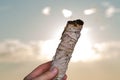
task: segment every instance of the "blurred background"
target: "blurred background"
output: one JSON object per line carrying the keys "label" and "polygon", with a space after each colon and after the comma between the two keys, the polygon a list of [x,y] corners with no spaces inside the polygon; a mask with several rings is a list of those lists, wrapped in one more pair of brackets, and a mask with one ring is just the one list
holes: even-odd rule
{"label": "blurred background", "polygon": [[59,44],[61,35],[68,20],[82,19],[85,22],[84,27],[81,33],[81,36],[74,50],[74,52],[71,60],[69,66],[67,73],[68,77],[68,80],[120,80],[120,26],[119,28],[120,22],[120,0],[0,0],[0,80],[21,80],[36,67],[41,64],[52,59],[58,44]]}

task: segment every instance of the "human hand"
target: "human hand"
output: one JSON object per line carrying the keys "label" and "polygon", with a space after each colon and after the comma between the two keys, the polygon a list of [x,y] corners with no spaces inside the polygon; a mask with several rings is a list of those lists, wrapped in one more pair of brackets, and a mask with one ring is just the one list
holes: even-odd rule
{"label": "human hand", "polygon": [[[48,62],[47,62],[43,64],[42,64],[32,71],[29,75],[24,78],[24,80],[52,80],[57,76],[58,70],[57,68],[53,68],[52,70],[49,70],[51,66],[51,61],[50,61]],[[67,78],[66,74],[63,79],[64,80],[68,79]]]}

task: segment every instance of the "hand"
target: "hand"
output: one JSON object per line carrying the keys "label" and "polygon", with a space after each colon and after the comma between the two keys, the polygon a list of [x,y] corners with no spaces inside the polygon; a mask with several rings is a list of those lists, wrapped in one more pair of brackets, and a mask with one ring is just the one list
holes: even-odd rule
{"label": "hand", "polygon": [[[51,61],[47,62],[39,66],[35,69],[27,76],[23,79],[26,80],[53,80],[53,78],[55,78],[57,76],[58,70],[57,68],[53,68],[52,70],[49,70],[51,66]],[[64,80],[68,79],[67,78],[66,74],[63,79]]]}

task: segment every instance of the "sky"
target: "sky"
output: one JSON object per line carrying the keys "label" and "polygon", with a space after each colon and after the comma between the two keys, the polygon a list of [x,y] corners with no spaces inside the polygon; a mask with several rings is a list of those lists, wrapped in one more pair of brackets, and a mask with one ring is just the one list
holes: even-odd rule
{"label": "sky", "polygon": [[81,36],[77,43],[75,48],[67,71],[68,79],[69,80],[120,80],[120,68],[119,70],[120,64],[120,26],[119,28],[120,22],[119,23],[120,17],[120,0],[0,0],[0,79],[3,80],[21,80],[36,67],[41,64],[47,61],[51,60],[55,53],[57,47],[60,41],[60,38],[63,30],[66,25],[67,21],[72,20],[80,19],[84,21],[83,30],[82,28]]}

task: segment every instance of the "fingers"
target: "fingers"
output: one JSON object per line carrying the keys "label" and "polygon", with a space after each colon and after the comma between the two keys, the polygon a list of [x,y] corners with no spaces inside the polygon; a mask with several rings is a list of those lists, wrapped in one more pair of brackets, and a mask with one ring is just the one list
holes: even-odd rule
{"label": "fingers", "polygon": [[53,68],[53,70],[49,71],[48,71],[45,73],[34,79],[35,80],[53,80],[51,79],[55,78],[56,74],[57,76],[58,70],[57,68]]}
{"label": "fingers", "polygon": [[[27,76],[23,79],[26,80],[53,80],[56,76],[58,73],[58,69],[56,68],[51,69],[53,70],[49,70],[51,66],[51,61],[50,61],[48,62],[47,62],[39,66],[34,70]],[[66,74],[62,80],[66,80],[67,78]]]}
{"label": "fingers", "polygon": [[63,80],[67,80],[67,75],[65,75],[63,79]]}
{"label": "fingers", "polygon": [[47,62],[39,66],[34,70],[27,76],[23,79],[25,80],[29,80],[39,76],[40,75],[49,70],[51,65],[51,61],[50,61],[48,62]]}

